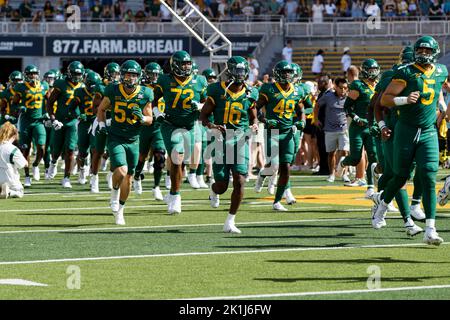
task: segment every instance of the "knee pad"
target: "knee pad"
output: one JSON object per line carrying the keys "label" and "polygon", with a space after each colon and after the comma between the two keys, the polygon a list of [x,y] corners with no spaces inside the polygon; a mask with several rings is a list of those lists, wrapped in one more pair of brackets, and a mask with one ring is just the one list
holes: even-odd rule
{"label": "knee pad", "polygon": [[154,159],[153,163],[153,167],[155,171],[162,171],[165,166],[165,160],[166,162],[165,155],[165,151],[163,150],[157,150],[153,152]]}

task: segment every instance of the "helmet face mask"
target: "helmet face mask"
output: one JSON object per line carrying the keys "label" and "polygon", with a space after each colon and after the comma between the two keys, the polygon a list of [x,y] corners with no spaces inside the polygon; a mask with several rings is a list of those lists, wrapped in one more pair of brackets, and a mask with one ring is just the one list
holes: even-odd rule
{"label": "helmet face mask", "polygon": [[118,83],[120,79],[120,67],[117,63],[113,62],[111,62],[106,65],[104,69],[104,78],[108,80],[109,82],[114,83]]}
{"label": "helmet face mask", "polygon": [[120,69],[120,81],[126,88],[131,89],[136,88],[139,84],[141,80],[142,75],[142,71],[141,67],[136,61],[132,60],[126,60],[122,65]]}
{"label": "helmet face mask", "polygon": [[125,72],[121,77],[121,81],[124,86],[129,89],[136,88],[139,83],[139,78],[140,78],[139,74],[130,72]]}
{"label": "helmet face mask", "polygon": [[19,71],[13,71],[9,76],[9,80],[8,84],[12,87],[13,87],[18,83],[23,83],[23,74]]}
{"label": "helmet face mask", "polygon": [[275,65],[273,69],[273,74],[276,82],[282,84],[286,84],[291,83],[295,80],[296,72],[294,66],[288,62],[284,60],[282,60]]}
{"label": "helmet face mask", "polygon": [[186,77],[190,76],[193,72],[193,61],[190,55],[185,51],[177,51],[171,56],[170,60],[170,64],[171,72],[176,76],[182,77]]}
{"label": "helmet face mask", "polygon": [[147,84],[156,84],[158,80],[159,76],[162,72],[162,70],[158,63],[154,62],[150,62],[152,63],[147,64],[144,71],[144,82]]}
{"label": "helmet face mask", "polygon": [[361,66],[361,77],[365,79],[374,80],[375,80],[379,77],[380,73],[380,68],[377,62],[373,59],[368,59],[364,61],[363,62]]}
{"label": "helmet face mask", "polygon": [[82,82],[84,77],[85,71],[85,69],[82,63],[78,61],[74,61],[69,64],[67,71],[67,75],[69,80],[74,83],[78,83]]}
{"label": "helmet face mask", "polygon": [[437,42],[433,37],[429,36],[424,36],[419,38],[414,45],[414,61],[419,64],[424,65],[435,63],[440,52],[439,44]]}
{"label": "helmet face mask", "polygon": [[434,62],[433,51],[431,48],[425,47],[419,47],[415,52],[415,61],[416,61],[421,64],[430,64]]}
{"label": "helmet face mask", "polygon": [[36,84],[39,80],[39,72],[31,72],[29,73],[25,73],[25,78],[26,82]]}
{"label": "helmet face mask", "polygon": [[56,78],[54,74],[48,74],[44,76],[44,80],[47,82],[50,87],[53,87],[55,79]]}

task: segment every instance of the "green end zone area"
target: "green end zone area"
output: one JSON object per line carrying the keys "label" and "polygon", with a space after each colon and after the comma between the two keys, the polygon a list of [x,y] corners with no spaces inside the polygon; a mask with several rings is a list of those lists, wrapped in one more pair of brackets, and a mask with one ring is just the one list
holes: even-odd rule
{"label": "green end zone area", "polygon": [[[372,230],[370,216],[371,202],[364,199],[364,188],[343,187],[339,181],[333,184],[322,181],[327,177],[295,176],[293,180],[293,192],[297,197],[297,204],[287,207],[290,211],[281,213],[272,211],[271,198],[266,189],[258,195],[253,190],[254,180],[247,184],[243,203],[235,222],[243,234],[235,235],[222,233],[222,226],[228,211],[231,190],[221,197],[221,205],[217,210],[209,207],[208,190],[193,191],[184,183],[182,193],[182,214],[169,217],[165,203],[151,200],[150,179],[144,181],[144,194],[139,197],[132,194],[126,205],[125,214],[126,226],[116,226],[109,205],[109,194],[104,183],[99,188],[105,192],[90,195],[87,186],[79,186],[73,177],[73,190],[62,190],[57,180],[50,183],[35,183],[24,198],[2,200],[0,212],[0,299],[181,299],[204,298],[251,299],[450,299],[450,215],[447,207],[438,207],[437,230],[447,242],[438,247],[432,247],[422,244],[422,233],[414,238],[407,237],[399,213],[388,213],[387,226],[380,230]],[[47,286],[30,286],[2,283],[12,279],[22,279]],[[423,228],[425,223],[417,222]]]}

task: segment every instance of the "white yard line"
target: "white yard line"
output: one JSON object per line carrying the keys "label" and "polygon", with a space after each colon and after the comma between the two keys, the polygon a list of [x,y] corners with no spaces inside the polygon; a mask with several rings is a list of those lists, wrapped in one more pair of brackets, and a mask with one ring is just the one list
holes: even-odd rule
{"label": "white yard line", "polygon": [[287,293],[262,294],[256,295],[225,296],[211,297],[194,298],[178,299],[181,300],[223,300],[240,299],[259,299],[266,298],[289,297],[331,295],[351,294],[358,293],[370,293],[381,292],[404,291],[435,289],[450,288],[450,285],[434,285],[430,286],[420,286],[402,287],[388,288],[370,289],[350,290],[328,291],[307,292]]}
{"label": "white yard line", "polygon": [[[174,225],[148,226],[122,227],[91,228],[76,228],[41,230],[22,230],[0,231],[0,234],[7,234],[30,233],[42,233],[65,232],[94,231],[101,231],[112,230],[116,231],[129,230],[147,229],[168,228],[200,227],[215,226],[222,226],[224,223],[213,223],[209,224],[196,224]],[[323,219],[317,219],[295,220],[273,221],[263,221],[243,222],[239,222],[238,225],[247,225],[270,224],[300,223],[309,222],[317,222],[344,221],[355,220],[351,218],[335,218],[329,219],[325,218]]]}
{"label": "white yard line", "polygon": [[[170,257],[197,256],[220,255],[245,254],[261,253],[282,252],[318,251],[329,250],[343,250],[367,248],[379,248],[402,247],[427,246],[422,243],[416,243],[414,244],[401,244],[379,245],[367,245],[348,247],[316,247],[300,248],[278,249],[254,250],[223,251],[213,252],[189,252],[181,253],[161,254],[139,255],[120,256],[98,257],[71,258],[38,260],[22,261],[8,261],[0,262],[0,265],[13,265],[32,264],[53,263],[64,262],[87,261],[112,260],[125,259],[138,259],[147,258]],[[450,244],[450,242],[444,242],[442,245]]]}

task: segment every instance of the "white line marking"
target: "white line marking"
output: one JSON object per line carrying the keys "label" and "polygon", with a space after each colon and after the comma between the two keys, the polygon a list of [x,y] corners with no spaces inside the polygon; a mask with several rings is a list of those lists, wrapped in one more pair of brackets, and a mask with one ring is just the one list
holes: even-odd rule
{"label": "white line marking", "polygon": [[22,279],[0,279],[0,285],[11,285],[30,286],[48,286],[47,284],[39,283],[26,280]]}
{"label": "white line marking", "polygon": [[[403,247],[426,246],[426,244],[420,243],[416,243],[412,244],[401,244],[379,245],[367,245],[348,247],[318,247],[279,249],[253,250],[224,251],[212,252],[189,252],[181,253],[161,254],[139,255],[121,256],[99,257],[72,258],[60,259],[35,260],[27,261],[8,261],[0,262],[0,265],[13,265],[32,264],[62,262],[87,261],[109,260],[128,259],[157,258],[158,257],[173,257],[192,256],[215,255],[245,254],[250,253],[260,253],[283,252],[313,251],[330,250],[360,249],[363,248],[380,248],[399,247]],[[450,244],[450,242],[444,242],[442,245]]]}
{"label": "white line marking", "polygon": [[[0,212],[38,212],[59,211],[74,211],[83,210],[81,211],[88,210],[103,210],[107,209],[111,210],[111,208],[109,207],[75,207],[73,208],[52,208],[30,209],[16,209],[0,210]],[[153,204],[149,205],[142,205],[130,206],[126,206],[126,208],[141,208],[162,207],[167,207],[167,205],[165,204]],[[187,204],[182,206],[185,207],[195,206],[196,205],[190,204]]]}
{"label": "white line marking", "polygon": [[434,285],[432,286],[419,286],[403,287],[389,288],[369,289],[351,290],[329,291],[307,292],[288,293],[268,294],[252,295],[230,296],[208,297],[199,298],[195,298],[177,299],[180,300],[219,300],[226,299],[224,300],[237,299],[246,299],[259,298],[282,297],[309,296],[326,295],[341,294],[364,293],[384,292],[397,291],[422,290],[429,289],[433,289],[450,288],[450,285]]}
{"label": "white line marking", "polygon": [[[197,224],[175,225],[148,226],[124,227],[118,227],[96,228],[75,228],[43,230],[22,230],[0,231],[0,234],[32,233],[42,233],[65,232],[94,231],[111,230],[117,231],[128,230],[167,228],[197,227],[218,226],[222,226],[224,223],[213,223],[209,224]],[[312,222],[318,222],[343,221],[356,220],[353,218],[335,218],[329,219],[325,218],[323,219],[318,219],[296,220],[272,221],[261,221],[247,222],[237,223],[240,225],[273,224],[295,223]]]}

